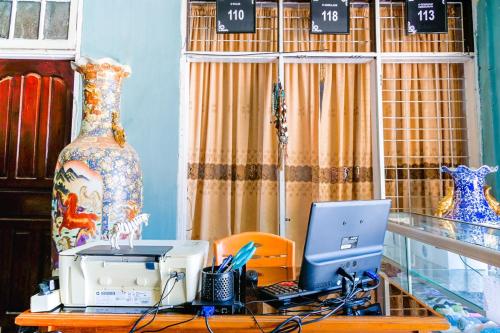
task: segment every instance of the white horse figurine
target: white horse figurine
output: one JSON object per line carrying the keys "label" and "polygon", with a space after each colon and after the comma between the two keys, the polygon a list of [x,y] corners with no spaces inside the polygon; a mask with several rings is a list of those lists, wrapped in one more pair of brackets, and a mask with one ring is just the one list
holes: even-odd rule
{"label": "white horse figurine", "polygon": [[148,225],[149,214],[140,214],[133,219],[129,221],[122,222],[118,222],[114,224],[110,232],[110,237],[111,247],[115,249],[120,249],[118,242],[122,235],[128,236],[129,242],[130,247],[133,248],[133,239],[135,232],[139,231],[142,223],[146,226]]}

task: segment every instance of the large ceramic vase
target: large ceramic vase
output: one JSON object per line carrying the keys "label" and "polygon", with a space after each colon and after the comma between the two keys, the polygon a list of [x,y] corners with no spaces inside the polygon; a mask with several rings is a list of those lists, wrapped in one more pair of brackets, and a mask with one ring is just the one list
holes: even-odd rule
{"label": "large ceramic vase", "polygon": [[107,239],[109,231],[116,222],[130,220],[140,213],[142,206],[142,176],[137,153],[125,140],[125,136],[119,121],[121,84],[123,79],[130,75],[130,68],[119,64],[111,59],[106,58],[95,61],[87,58],[82,58],[73,64],[73,69],[83,76],[83,117],[79,136],[61,151],[57,162],[54,181],[52,208],[52,237],[56,250],[54,263],[57,263],[57,252],[94,240]]}
{"label": "large ceramic vase", "polygon": [[469,222],[475,225],[461,224],[457,224],[455,228],[459,239],[482,245],[488,241],[488,229],[477,225],[483,224],[488,225],[500,225],[500,216],[497,212],[498,208],[498,204],[489,192],[489,187],[485,186],[485,179],[486,175],[497,171],[498,167],[483,166],[477,169],[470,168],[466,166],[461,165],[456,168],[450,168],[443,166],[442,171],[451,175],[454,181],[454,187],[452,192],[440,204],[446,206],[443,210],[443,217],[455,220]]}

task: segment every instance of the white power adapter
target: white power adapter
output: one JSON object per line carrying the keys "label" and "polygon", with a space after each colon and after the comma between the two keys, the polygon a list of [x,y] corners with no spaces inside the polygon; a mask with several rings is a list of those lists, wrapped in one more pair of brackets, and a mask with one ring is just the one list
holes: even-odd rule
{"label": "white power adapter", "polygon": [[44,295],[42,294],[38,294],[31,296],[31,300],[30,309],[31,312],[47,312],[53,310],[61,305],[60,290],[54,290],[48,294]]}

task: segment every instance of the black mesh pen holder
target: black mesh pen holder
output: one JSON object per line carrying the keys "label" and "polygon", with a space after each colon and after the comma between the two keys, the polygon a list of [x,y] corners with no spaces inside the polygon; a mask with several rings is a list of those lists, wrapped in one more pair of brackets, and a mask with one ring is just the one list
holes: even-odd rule
{"label": "black mesh pen holder", "polygon": [[[234,275],[233,271],[230,271],[222,273],[212,273],[212,267],[207,267],[202,270],[202,285],[201,296],[202,300],[216,302],[223,302],[233,300],[234,296]],[[218,267],[216,266],[213,272],[217,271]]]}

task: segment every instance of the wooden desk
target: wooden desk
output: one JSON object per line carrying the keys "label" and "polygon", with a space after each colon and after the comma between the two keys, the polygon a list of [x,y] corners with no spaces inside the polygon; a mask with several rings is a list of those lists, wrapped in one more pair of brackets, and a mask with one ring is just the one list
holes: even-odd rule
{"label": "wooden desk", "polygon": [[[428,333],[432,331],[449,329],[449,325],[445,319],[418,300],[405,292],[398,286],[390,282],[386,279],[382,279],[382,283],[377,290],[373,292],[373,298],[382,305],[386,316],[352,317],[334,316],[313,324],[303,327],[304,332],[357,332],[361,333],[390,332],[411,332]],[[59,330],[64,333],[77,332],[128,332],[138,316],[137,314],[106,314],[65,312],[39,313],[32,313],[27,311],[16,317],[16,324],[22,326],[34,326],[41,327],[51,330]],[[209,322],[214,332],[260,332],[251,315],[226,315],[210,317]],[[265,304],[253,304],[256,315],[256,319],[266,332],[270,331],[290,315],[279,315],[273,314],[276,310]],[[281,268],[264,268],[256,269],[259,273],[259,284],[268,284],[294,278],[295,274],[293,270]],[[159,315],[147,329],[156,329],[192,318],[191,314],[182,314],[168,313]],[[176,326],[166,331],[181,332],[208,332],[203,318],[199,317],[184,324]]]}

